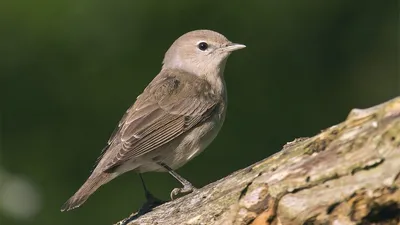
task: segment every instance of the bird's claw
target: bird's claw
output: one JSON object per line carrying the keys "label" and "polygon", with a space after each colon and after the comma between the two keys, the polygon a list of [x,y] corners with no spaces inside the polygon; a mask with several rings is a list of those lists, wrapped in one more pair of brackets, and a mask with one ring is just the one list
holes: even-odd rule
{"label": "bird's claw", "polygon": [[172,201],[173,200],[177,198],[182,195],[188,194],[193,192],[198,189],[195,188],[195,187],[187,185],[182,188],[175,188],[171,191],[170,196]]}

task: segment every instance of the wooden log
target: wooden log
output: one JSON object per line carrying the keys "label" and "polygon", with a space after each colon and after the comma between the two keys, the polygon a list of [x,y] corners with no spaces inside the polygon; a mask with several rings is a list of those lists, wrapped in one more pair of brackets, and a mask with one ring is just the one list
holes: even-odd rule
{"label": "wooden log", "polygon": [[235,225],[304,224],[400,224],[400,96],[390,101],[368,109],[353,109],[344,122],[326,129],[314,137],[297,139],[285,145],[281,151],[265,159],[202,188],[195,192],[157,207],[150,212],[135,218],[135,214],[116,224],[137,225]]}

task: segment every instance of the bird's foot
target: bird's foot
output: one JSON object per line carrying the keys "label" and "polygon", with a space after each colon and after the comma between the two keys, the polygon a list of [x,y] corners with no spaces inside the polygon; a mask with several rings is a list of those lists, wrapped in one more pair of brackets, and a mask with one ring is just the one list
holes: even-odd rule
{"label": "bird's foot", "polygon": [[154,208],[167,202],[167,201],[162,200],[155,197],[149,192],[146,192],[146,201],[139,210],[139,214],[144,214],[150,211]]}
{"label": "bird's foot", "polygon": [[170,194],[171,200],[173,200],[184,195],[191,193],[197,190],[193,185],[188,185],[190,184],[186,185],[182,188],[174,188]]}

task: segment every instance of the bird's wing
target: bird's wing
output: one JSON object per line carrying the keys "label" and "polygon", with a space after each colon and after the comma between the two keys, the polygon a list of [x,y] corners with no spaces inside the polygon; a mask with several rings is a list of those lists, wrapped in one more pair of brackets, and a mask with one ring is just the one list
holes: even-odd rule
{"label": "bird's wing", "polygon": [[220,100],[219,96],[215,95],[212,91],[210,84],[206,81],[191,74],[184,72],[183,71],[163,71],[158,77],[151,82],[142,95],[140,95],[135,103],[127,112],[124,116],[109,143],[115,142],[122,143],[122,147],[112,160],[106,166],[105,171],[109,171],[127,161],[150,152],[167,143],[210,117],[211,113],[217,106]]}

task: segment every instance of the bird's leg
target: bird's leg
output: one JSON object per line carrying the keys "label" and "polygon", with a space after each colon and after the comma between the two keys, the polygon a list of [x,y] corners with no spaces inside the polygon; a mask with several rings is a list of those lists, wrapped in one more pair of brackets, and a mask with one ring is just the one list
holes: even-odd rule
{"label": "bird's leg", "polygon": [[177,180],[183,185],[183,188],[174,188],[171,193],[170,196],[172,200],[176,198],[179,194],[183,194],[190,193],[196,190],[196,189],[189,181],[185,179],[174,171],[174,170],[164,163],[160,162],[157,163],[164,168]]}
{"label": "bird's leg", "polygon": [[140,172],[139,174],[143,188],[145,193],[146,201],[143,205],[139,210],[139,214],[143,214],[150,211],[154,208],[166,202],[155,197],[150,193],[146,186],[143,178]]}
{"label": "bird's leg", "polygon": [[142,186],[144,190],[146,199],[148,201],[150,201],[155,198],[150,192],[147,188],[141,173],[139,173],[140,181],[141,179]]}

